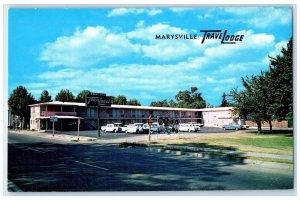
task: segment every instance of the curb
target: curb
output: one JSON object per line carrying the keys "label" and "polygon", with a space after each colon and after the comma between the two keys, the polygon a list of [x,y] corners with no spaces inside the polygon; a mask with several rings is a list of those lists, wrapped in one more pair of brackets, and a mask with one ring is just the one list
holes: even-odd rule
{"label": "curb", "polygon": [[[242,152],[238,152],[227,150],[223,150],[213,149],[213,151],[208,151],[212,148],[202,148],[190,147],[178,148],[178,146],[162,145],[151,145],[140,143],[135,143],[125,142],[118,145],[121,147],[144,147],[148,150],[153,152],[153,151],[161,153],[167,153],[177,155],[185,155],[195,157],[202,159],[205,159],[218,158],[222,156],[228,160],[234,161],[237,163],[245,164],[260,165],[265,167],[278,169],[293,170],[294,168],[293,164],[282,163],[256,160],[243,157],[240,155],[246,155],[246,153]],[[202,150],[202,152],[196,152],[198,150]],[[218,153],[222,154],[223,155],[218,155]],[[191,151],[195,151],[195,152],[191,152]],[[181,151],[184,150],[186,151]],[[239,156],[241,157],[236,157]]]}
{"label": "curb", "polygon": [[[249,159],[241,157],[231,157],[227,155],[223,155],[224,158],[225,156],[227,160],[235,161],[235,163],[245,164],[258,165],[265,167],[277,169],[280,169],[293,170],[293,164],[280,163],[276,162],[261,161],[252,159]],[[206,159],[217,158],[221,157],[221,155],[210,154],[206,152],[201,153],[195,152],[185,152],[178,150],[171,150],[162,148],[148,147],[149,148],[145,148],[150,151],[154,151],[162,153],[167,153],[177,155],[185,155],[195,157],[202,159]]]}
{"label": "curb", "polygon": [[[52,136],[52,134],[41,132],[31,132],[27,131],[29,132],[23,132],[24,134],[32,136],[44,138],[48,139],[52,139],[61,141],[74,142],[88,142],[95,141],[98,139],[96,138],[83,136],[79,136],[79,141],[77,141],[77,136],[64,134],[55,134],[55,136]],[[12,133],[17,134],[21,134],[23,133],[12,131],[11,131]]]}

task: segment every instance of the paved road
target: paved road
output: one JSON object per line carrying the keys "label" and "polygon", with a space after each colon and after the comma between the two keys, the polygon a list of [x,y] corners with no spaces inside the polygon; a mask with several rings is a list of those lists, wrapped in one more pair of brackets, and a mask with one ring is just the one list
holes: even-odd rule
{"label": "paved road", "polygon": [[293,171],[287,170],[264,168],[259,166],[242,164],[229,160],[217,158],[208,159],[203,157],[203,159],[181,155],[175,155],[150,151],[143,147],[122,148],[112,144],[102,144],[92,143],[80,144],[76,143],[72,144],[66,144],[52,141],[50,142],[42,138],[11,133],[9,134],[8,157],[8,178],[22,190],[35,192],[64,191],[171,191],[194,190],[236,190],[245,189],[249,190],[256,189],[289,189],[293,187]]}

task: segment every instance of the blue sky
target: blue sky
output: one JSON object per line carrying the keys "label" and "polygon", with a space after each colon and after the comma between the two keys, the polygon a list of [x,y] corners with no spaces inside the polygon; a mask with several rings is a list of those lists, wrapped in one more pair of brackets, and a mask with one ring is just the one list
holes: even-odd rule
{"label": "blue sky", "polygon": [[[231,89],[237,87],[241,88],[241,77],[257,74],[262,70],[267,70],[269,66],[268,55],[274,56],[280,53],[281,48],[285,47],[292,34],[292,7],[208,7],[204,8],[100,8],[87,9],[69,8],[9,9],[8,28],[8,89],[9,95],[17,86],[22,85],[38,99],[43,90],[48,90],[53,99],[60,89],[70,89],[76,96],[82,89],[88,89],[94,92],[108,93],[106,95],[126,95],[128,99],[136,98],[144,105],[149,105],[151,101],[156,101],[166,99],[171,100],[179,90],[186,90],[193,86],[197,86],[207,103],[218,107],[223,92],[229,93]],[[220,40],[207,40],[201,45],[203,35],[200,30],[212,29],[227,30],[229,34],[244,34],[244,40],[231,45],[221,44]],[[155,34],[197,34],[197,40],[155,40]]]}

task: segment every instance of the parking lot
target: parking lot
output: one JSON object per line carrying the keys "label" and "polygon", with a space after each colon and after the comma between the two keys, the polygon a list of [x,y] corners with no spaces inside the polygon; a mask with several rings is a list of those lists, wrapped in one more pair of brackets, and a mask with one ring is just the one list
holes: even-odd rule
{"label": "parking lot", "polygon": [[[139,141],[148,140],[149,136],[149,132],[136,134],[137,133],[119,133],[109,132],[105,133],[104,131],[100,131],[100,137],[98,137],[98,131],[96,130],[92,130],[90,131],[80,131],[80,136],[90,137],[93,138],[98,138],[102,140],[113,141],[127,142],[128,141]],[[179,133],[172,132],[171,134],[163,133],[156,133],[158,132],[151,133],[151,139],[156,139],[180,137],[185,137],[196,136],[202,134],[217,134],[222,133],[226,134],[227,133],[238,132],[234,130],[223,130],[222,128],[202,127],[200,131],[194,132],[177,132]],[[77,136],[77,131],[68,131],[64,132],[56,132],[56,134],[61,134]]]}

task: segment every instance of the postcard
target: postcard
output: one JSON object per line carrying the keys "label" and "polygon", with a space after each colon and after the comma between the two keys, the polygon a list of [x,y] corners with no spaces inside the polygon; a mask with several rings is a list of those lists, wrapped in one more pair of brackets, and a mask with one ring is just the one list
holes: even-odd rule
{"label": "postcard", "polygon": [[282,191],[292,195],[294,190],[293,77],[293,15],[294,9],[293,5],[243,6],[174,6],[81,7],[9,7],[7,11],[8,77],[7,120],[7,192],[13,195],[31,192],[94,192],[99,195],[114,192],[159,192],[256,191]]}

